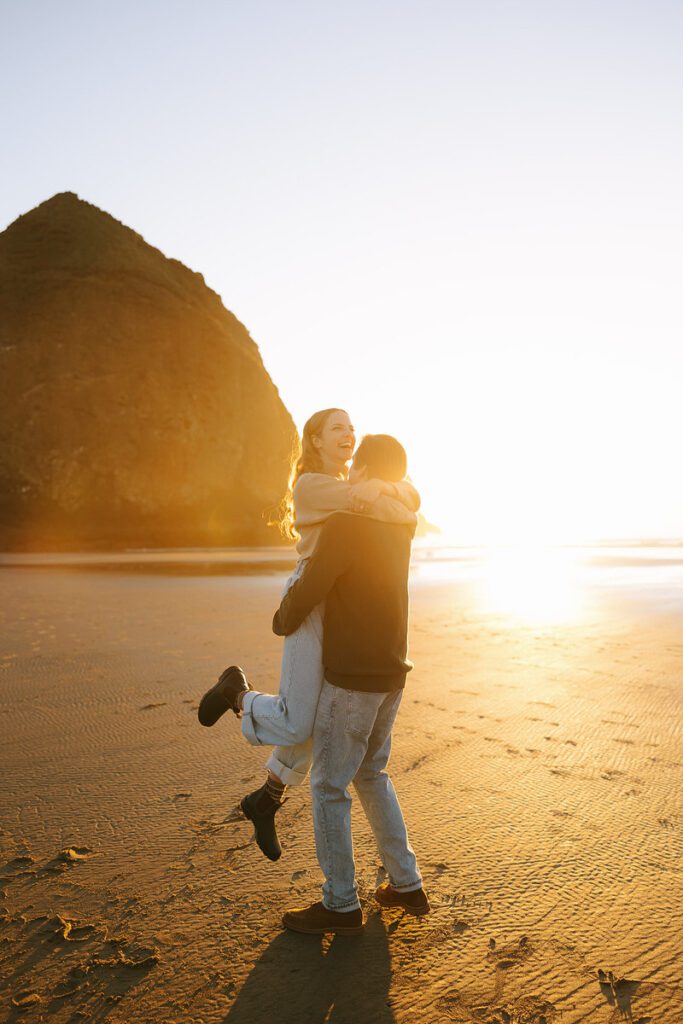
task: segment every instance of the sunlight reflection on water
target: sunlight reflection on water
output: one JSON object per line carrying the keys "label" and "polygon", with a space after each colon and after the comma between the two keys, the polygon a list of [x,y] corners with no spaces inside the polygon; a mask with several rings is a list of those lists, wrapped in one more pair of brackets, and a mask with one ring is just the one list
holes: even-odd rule
{"label": "sunlight reflection on water", "polygon": [[[641,609],[683,616],[683,545],[650,545],[571,547],[531,545],[481,548],[429,543],[422,539],[414,544],[411,568],[411,586],[451,586],[455,600],[465,601],[472,611],[501,616],[532,626],[571,624],[607,609],[616,599]],[[102,553],[0,554],[0,570],[78,571],[129,575],[201,578],[206,577],[268,577],[289,575],[296,562],[296,551],[288,547],[254,548],[152,550]]]}
{"label": "sunlight reflection on water", "polygon": [[666,611],[683,612],[683,547],[594,547],[590,548],[539,546],[502,547],[477,549],[416,546],[412,574],[415,582],[453,584],[467,589],[478,611],[506,616],[537,625],[579,622],[608,596],[637,600]]}

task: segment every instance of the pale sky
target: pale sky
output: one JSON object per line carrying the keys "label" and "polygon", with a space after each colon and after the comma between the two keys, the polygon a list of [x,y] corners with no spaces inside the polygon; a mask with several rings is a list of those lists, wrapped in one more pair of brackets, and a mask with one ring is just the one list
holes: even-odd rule
{"label": "pale sky", "polygon": [[392,432],[402,440],[428,516],[461,541],[683,536],[683,317],[681,283],[683,257],[683,4],[670,2],[501,2],[390,2],[135,1],[7,0],[0,7],[1,167],[0,228],[58,191],[72,190],[122,220],[163,251],[199,271],[249,330],[298,427],[315,409],[334,404],[348,409],[359,432]]}

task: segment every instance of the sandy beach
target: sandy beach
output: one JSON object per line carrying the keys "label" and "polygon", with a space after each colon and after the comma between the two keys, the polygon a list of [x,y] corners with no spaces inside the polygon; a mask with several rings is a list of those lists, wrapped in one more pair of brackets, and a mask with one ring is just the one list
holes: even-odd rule
{"label": "sandy beach", "polygon": [[197,700],[227,663],[241,663],[255,687],[275,691],[281,642],[269,629],[287,569],[269,564],[265,573],[203,567],[188,565],[6,564],[0,568],[0,718],[3,791],[0,842],[0,979],[2,1020],[146,1022],[298,1022],[482,1022],[486,1024],[603,1024],[625,1020],[646,1024],[683,1022],[681,860],[681,680],[683,664],[683,598],[681,563],[653,579],[644,565],[596,565],[591,586],[583,582],[581,614],[544,622],[478,599],[475,581],[462,567],[419,565],[411,578],[411,672],[395,733],[392,773],[433,905],[432,915],[420,920],[378,908],[371,896],[382,871],[361,809],[354,816],[358,878],[368,924],[362,937],[319,938],[284,932],[281,913],[319,898],[320,874],[315,857],[307,786],[290,792],[279,821],[285,852],[275,865],[263,859],[237,806],[240,796],[261,783],[266,752],[248,748],[230,714],[211,730],[197,725]]}

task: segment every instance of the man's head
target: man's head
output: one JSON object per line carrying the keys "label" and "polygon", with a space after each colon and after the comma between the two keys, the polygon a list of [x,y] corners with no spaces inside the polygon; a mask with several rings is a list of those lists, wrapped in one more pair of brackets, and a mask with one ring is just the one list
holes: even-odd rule
{"label": "man's head", "polygon": [[362,480],[376,478],[391,482],[397,482],[405,478],[407,470],[407,457],[403,446],[392,436],[383,434],[365,435],[355,453],[349,475],[350,483],[358,482]]}

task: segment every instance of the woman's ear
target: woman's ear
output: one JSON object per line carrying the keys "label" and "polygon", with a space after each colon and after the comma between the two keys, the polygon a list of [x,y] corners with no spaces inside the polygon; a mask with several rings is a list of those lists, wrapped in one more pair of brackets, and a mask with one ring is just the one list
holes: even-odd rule
{"label": "woman's ear", "polygon": [[321,446],[321,438],[315,435],[312,435],[311,438],[312,443],[315,448],[320,448]]}

